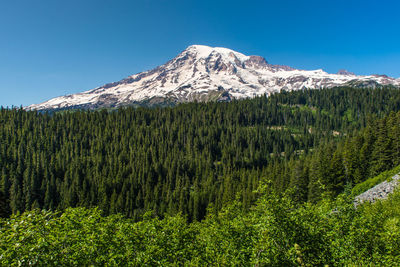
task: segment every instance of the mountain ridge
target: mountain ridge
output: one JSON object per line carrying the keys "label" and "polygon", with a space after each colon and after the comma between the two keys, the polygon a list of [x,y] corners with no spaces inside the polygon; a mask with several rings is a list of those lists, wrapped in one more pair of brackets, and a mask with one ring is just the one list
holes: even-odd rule
{"label": "mountain ridge", "polygon": [[148,103],[149,105],[168,102],[175,103],[197,101],[229,101],[233,99],[249,98],[262,95],[269,94],[283,90],[292,91],[290,90],[329,88],[344,85],[363,87],[375,87],[381,85],[389,85],[400,86],[400,79],[396,79],[383,75],[376,75],[360,76],[342,69],[336,74],[329,74],[321,69],[315,70],[299,70],[289,66],[269,64],[264,57],[252,55],[248,56],[230,49],[221,47],[212,47],[201,45],[191,45],[175,57],[164,64],[153,69],[130,76],[117,82],[108,83],[102,86],[80,93],[57,97],[42,103],[30,105],[25,109],[32,110],[38,110],[76,108],[92,109],[104,107],[115,107],[127,105]]}

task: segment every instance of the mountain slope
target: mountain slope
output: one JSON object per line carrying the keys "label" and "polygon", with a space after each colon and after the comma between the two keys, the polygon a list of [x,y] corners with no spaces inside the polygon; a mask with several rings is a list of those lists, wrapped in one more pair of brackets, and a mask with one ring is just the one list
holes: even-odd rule
{"label": "mountain slope", "polygon": [[227,101],[234,99],[247,98],[284,90],[297,90],[305,88],[328,88],[340,85],[348,84],[353,86],[374,87],[378,85],[389,85],[400,86],[400,79],[391,78],[384,75],[357,76],[352,73],[342,70],[335,74],[329,74],[320,69],[310,71],[300,70],[285,66],[269,64],[262,56],[248,56],[226,48],[193,45],[189,47],[176,57],[165,64],[149,71],[133,75],[118,82],[110,83],[100,87],[81,93],[58,97],[40,104],[30,105],[27,109],[35,110],[52,109],[113,107],[145,102],[149,104],[169,102],[208,101],[212,100]]}

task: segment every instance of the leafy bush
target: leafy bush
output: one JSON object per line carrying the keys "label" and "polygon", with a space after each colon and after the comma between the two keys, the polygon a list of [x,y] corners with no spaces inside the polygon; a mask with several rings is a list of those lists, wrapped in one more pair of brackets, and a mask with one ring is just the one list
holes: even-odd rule
{"label": "leafy bush", "polygon": [[243,213],[243,206],[235,202],[218,214],[211,213],[201,222],[188,223],[185,217],[178,215],[162,219],[154,218],[147,212],[142,222],[135,222],[120,215],[115,215],[104,217],[98,209],[71,208],[62,213],[35,210],[0,221],[0,266],[177,266],[196,266],[211,265],[234,266],[319,266],[327,264],[331,266],[354,265],[381,265],[398,266],[400,262],[400,194],[396,193],[387,200],[372,204],[366,203],[355,209],[350,198],[342,195],[335,201],[326,199],[317,205],[309,204],[295,204],[287,194],[280,195],[264,193],[256,205],[249,213]]}

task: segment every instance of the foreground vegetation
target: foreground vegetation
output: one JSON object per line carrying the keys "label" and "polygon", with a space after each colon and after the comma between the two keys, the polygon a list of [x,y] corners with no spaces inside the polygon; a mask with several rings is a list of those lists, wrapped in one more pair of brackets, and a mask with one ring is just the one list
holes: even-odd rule
{"label": "foreground vegetation", "polygon": [[311,204],[296,204],[285,195],[266,194],[259,192],[261,196],[256,205],[248,212],[243,212],[241,205],[236,202],[215,215],[211,212],[202,222],[188,223],[184,215],[167,216],[163,219],[153,218],[152,213],[147,213],[143,221],[135,222],[120,215],[102,216],[98,209],[70,208],[61,213],[49,212],[36,210],[2,220],[0,226],[0,266],[29,266],[33,265],[46,266],[141,266],[145,265],[156,266],[182,265],[203,266],[209,265],[230,266],[320,266],[326,264],[333,266],[353,265],[360,266],[375,265],[400,266],[400,194],[396,193],[388,200],[373,204],[364,204],[355,209],[352,202],[343,195],[335,201],[324,200],[319,205]]}

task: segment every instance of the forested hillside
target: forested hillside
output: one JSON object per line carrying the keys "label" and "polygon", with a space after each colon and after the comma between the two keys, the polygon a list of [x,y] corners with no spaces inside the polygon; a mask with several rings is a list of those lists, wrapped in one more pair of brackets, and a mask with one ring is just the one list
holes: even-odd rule
{"label": "forested hillside", "polygon": [[343,191],[346,186],[351,187],[367,179],[375,176],[382,172],[400,164],[400,112],[394,113],[393,112],[383,118],[371,120],[363,130],[359,131],[355,131],[338,141],[334,140],[327,141],[320,144],[311,152],[296,159],[282,160],[275,164],[272,173],[269,174],[269,179],[277,181],[285,177],[289,187],[294,187],[296,190],[293,195],[296,200],[305,201],[317,202],[323,193],[335,196]]}
{"label": "forested hillside", "polygon": [[256,191],[261,180],[271,180],[270,190],[280,193],[291,187],[298,188],[291,196],[298,202],[319,200],[323,192],[328,192],[332,197],[342,192],[346,185],[355,184],[399,163],[400,140],[399,133],[400,114],[394,113],[382,119],[392,111],[400,111],[400,94],[398,89],[386,88],[376,89],[336,88],[334,89],[285,92],[266,97],[223,103],[191,103],[168,108],[127,108],[114,110],[64,112],[51,114],[4,109],[0,110],[0,192],[1,212],[3,216],[36,208],[55,210],[71,207],[99,207],[105,214],[122,213],[135,220],[140,220],[145,212],[152,209],[157,216],[173,215],[179,212],[187,215],[189,221],[203,219],[210,204],[216,212],[236,198],[246,211],[257,199]]}

